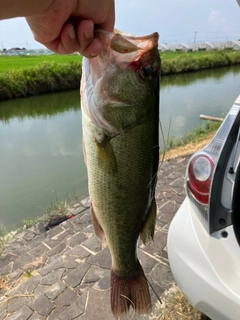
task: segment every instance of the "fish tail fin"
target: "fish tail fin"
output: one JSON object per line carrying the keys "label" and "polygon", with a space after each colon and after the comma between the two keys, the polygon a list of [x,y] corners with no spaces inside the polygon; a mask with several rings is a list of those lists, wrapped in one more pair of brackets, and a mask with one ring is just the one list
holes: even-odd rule
{"label": "fish tail fin", "polygon": [[145,314],[150,312],[152,308],[150,295],[147,280],[144,273],[142,267],[138,261],[139,266],[139,270],[133,275],[129,277],[118,275],[113,269],[111,272],[111,306],[113,315],[118,318],[127,314],[131,304],[134,310],[134,311],[141,314]]}

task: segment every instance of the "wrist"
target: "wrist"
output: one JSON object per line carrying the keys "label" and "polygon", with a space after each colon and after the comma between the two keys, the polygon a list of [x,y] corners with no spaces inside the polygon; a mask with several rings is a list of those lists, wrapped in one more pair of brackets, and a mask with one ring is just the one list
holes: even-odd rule
{"label": "wrist", "polygon": [[23,17],[44,13],[51,5],[53,1],[54,0],[17,0],[19,1],[13,0],[0,0],[0,8],[1,6],[0,15],[0,19],[7,19],[17,17]]}

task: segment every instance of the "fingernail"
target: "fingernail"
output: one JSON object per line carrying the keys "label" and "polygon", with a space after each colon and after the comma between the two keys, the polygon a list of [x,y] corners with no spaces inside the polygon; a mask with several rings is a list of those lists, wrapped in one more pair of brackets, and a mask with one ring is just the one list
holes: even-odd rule
{"label": "fingernail", "polygon": [[93,37],[93,28],[91,28],[87,30],[84,32],[85,37],[88,39]]}
{"label": "fingernail", "polygon": [[75,31],[73,27],[71,27],[68,32],[70,39],[74,40],[76,37]]}

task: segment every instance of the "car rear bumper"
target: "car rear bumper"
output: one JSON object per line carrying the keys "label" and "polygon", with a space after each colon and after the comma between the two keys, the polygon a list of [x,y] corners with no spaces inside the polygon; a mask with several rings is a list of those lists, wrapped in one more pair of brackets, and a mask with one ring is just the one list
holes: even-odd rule
{"label": "car rear bumper", "polygon": [[[168,237],[168,252],[171,269],[174,277],[177,283],[190,302],[194,307],[214,320],[240,320],[240,249],[235,237],[232,225],[222,230],[209,235],[196,215],[188,197],[187,196],[182,205],[176,214],[170,226]],[[227,236],[225,239],[226,234],[222,233],[223,231],[227,232]]]}

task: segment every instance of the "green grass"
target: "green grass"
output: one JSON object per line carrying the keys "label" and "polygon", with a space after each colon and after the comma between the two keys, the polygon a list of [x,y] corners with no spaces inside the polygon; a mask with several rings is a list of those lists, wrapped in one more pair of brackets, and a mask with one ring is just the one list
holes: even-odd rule
{"label": "green grass", "polygon": [[27,68],[31,68],[36,66],[42,63],[53,62],[60,64],[66,64],[70,62],[74,62],[79,63],[82,61],[82,56],[75,54],[77,55],[61,55],[54,54],[50,55],[43,55],[29,56],[25,55],[21,56],[0,56],[0,73],[3,72],[7,72],[13,70],[17,70]]}
{"label": "green grass", "polygon": [[204,120],[199,122],[199,124],[193,131],[189,132],[182,137],[179,138],[173,137],[168,138],[165,142],[165,146],[166,150],[165,151],[178,147],[183,146],[191,142],[192,143],[198,142],[203,138],[209,133],[217,131],[221,124],[221,122],[206,121]]}
{"label": "green grass", "polygon": [[0,73],[0,100],[7,99],[36,95],[44,93],[60,91],[79,88],[79,84],[81,75],[81,63],[71,61],[65,64],[62,64],[54,62],[43,62],[31,68],[13,69],[7,72]]}
{"label": "green grass", "polygon": [[[79,55],[59,55],[56,54],[47,56],[30,56],[8,57],[0,56],[0,100],[36,95],[46,93],[79,88],[79,83],[81,76],[81,65],[82,57]],[[228,49],[222,50],[201,51],[193,52],[164,52],[160,53],[162,61],[162,75],[182,73],[233,65],[240,64],[240,51],[236,51]]]}

